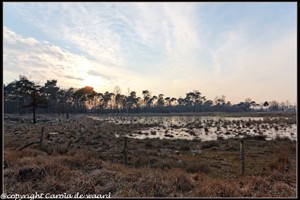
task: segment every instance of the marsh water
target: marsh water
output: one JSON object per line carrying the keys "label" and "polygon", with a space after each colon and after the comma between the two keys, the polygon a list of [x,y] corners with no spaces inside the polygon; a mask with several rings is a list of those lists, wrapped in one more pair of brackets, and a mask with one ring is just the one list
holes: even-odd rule
{"label": "marsh water", "polygon": [[[192,140],[196,139],[204,141],[211,140],[234,138],[242,138],[248,136],[260,136],[265,137],[266,140],[271,140],[277,137],[282,138],[289,138],[292,140],[297,140],[297,129],[296,122],[294,122],[288,118],[270,117],[234,117],[212,116],[87,116],[95,120],[112,122],[119,125],[134,124],[140,124],[142,128],[127,135],[129,137],[139,139],[151,138],[168,139],[183,139]],[[120,137],[117,133],[115,137]]]}

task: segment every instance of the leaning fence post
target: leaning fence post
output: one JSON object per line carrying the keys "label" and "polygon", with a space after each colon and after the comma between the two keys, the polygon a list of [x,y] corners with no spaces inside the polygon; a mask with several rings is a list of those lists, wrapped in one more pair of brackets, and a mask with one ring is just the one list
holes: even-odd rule
{"label": "leaning fence post", "polygon": [[124,136],[124,149],[123,149],[124,163],[127,165],[128,164],[127,159],[127,138],[128,137]]}
{"label": "leaning fence post", "polygon": [[244,140],[242,139],[240,139],[240,157],[241,163],[240,161],[241,174],[243,177],[245,170],[244,155]]}
{"label": "leaning fence post", "polygon": [[42,127],[41,137],[40,140],[39,147],[42,148],[43,137],[44,131],[44,127]]}

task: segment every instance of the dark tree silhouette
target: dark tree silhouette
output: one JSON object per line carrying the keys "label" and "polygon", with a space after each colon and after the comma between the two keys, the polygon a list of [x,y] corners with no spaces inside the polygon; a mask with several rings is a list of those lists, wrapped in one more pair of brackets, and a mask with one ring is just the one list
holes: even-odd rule
{"label": "dark tree silhouette", "polygon": [[149,102],[151,98],[151,95],[149,91],[147,90],[146,90],[142,91],[142,92],[144,104],[145,108],[146,106],[146,112],[148,110],[150,106]]}
{"label": "dark tree silhouette", "polygon": [[263,105],[264,107],[268,107],[269,105],[269,104],[266,100]]}
{"label": "dark tree silhouette", "polygon": [[[213,101],[205,98],[198,90],[189,91],[184,98],[180,97],[178,98],[167,96],[163,94],[155,95],[151,96],[150,90],[142,90],[142,98],[137,96],[135,91],[128,92],[128,95],[121,94],[121,90],[117,85],[114,90],[114,93],[107,91],[104,93],[97,93],[92,87],[88,86],[77,89],[73,88],[65,89],[60,89],[57,85],[57,80],[48,80],[42,87],[24,76],[20,75],[19,79],[4,85],[4,109],[5,113],[23,113],[29,110],[25,108],[32,108],[34,124],[36,122],[35,117],[36,112],[66,113],[67,117],[70,112],[74,113],[85,112],[112,113],[133,112],[137,113],[144,112],[156,112],[160,113],[167,112],[246,112],[259,111],[257,103],[249,98],[244,101],[237,104],[233,104],[229,101],[225,101],[225,96],[217,97]],[[262,105],[261,111],[265,107],[269,107],[268,111],[284,111],[295,112],[296,107],[287,102],[278,103],[277,101],[265,101]],[[49,104],[48,109],[36,109],[39,107],[45,108]]]}
{"label": "dark tree silhouette", "polygon": [[37,84],[33,81],[31,81],[26,77],[21,75],[19,80],[15,82],[18,94],[20,94],[24,97],[30,97],[30,99],[28,103],[26,102],[21,106],[24,108],[32,108],[33,116],[33,123],[36,123],[36,109],[39,107],[45,108],[49,105],[48,104],[47,100],[41,90],[41,86]]}
{"label": "dark tree silhouette", "polygon": [[163,107],[165,103],[164,98],[164,94],[159,94],[158,97],[157,105],[160,107]]}
{"label": "dark tree silhouette", "polygon": [[57,82],[57,80],[47,80],[47,81],[43,87],[41,88],[41,92],[43,92],[45,96],[48,101],[48,112],[50,112],[54,113],[57,105],[57,96],[59,89],[60,88],[56,86]]}
{"label": "dark tree silhouette", "polygon": [[85,110],[88,106],[89,107],[91,102],[96,95],[97,94],[94,90],[94,88],[89,86],[85,86],[85,87],[79,89],[75,91],[73,95],[73,99],[75,100],[76,104],[81,111]]}
{"label": "dark tree silhouette", "polygon": [[74,88],[69,88],[68,90],[64,89],[59,90],[57,93],[58,103],[57,107],[56,112],[61,113],[65,113],[67,117],[68,117],[70,110],[71,105],[73,101],[73,99],[72,97],[74,93]]}

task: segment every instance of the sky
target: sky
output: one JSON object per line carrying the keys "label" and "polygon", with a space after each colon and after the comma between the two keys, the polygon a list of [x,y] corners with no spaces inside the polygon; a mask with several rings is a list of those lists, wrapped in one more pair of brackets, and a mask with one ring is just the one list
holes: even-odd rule
{"label": "sky", "polygon": [[244,102],[246,98],[250,98],[258,103],[274,100],[280,102],[288,100],[292,105],[297,103],[297,6],[296,2],[284,2],[263,3],[259,2],[237,3],[220,2],[208,3],[203,2],[151,3],[112,3],[86,3],[82,2],[64,3],[54,2],[38,3],[4,2],[3,7],[3,79],[5,84],[18,79],[19,75],[24,75],[42,85],[48,80],[56,79],[60,88],[92,86],[98,92],[113,91],[116,86],[120,87],[123,94],[127,95],[129,91],[136,91],[138,96],[142,96],[142,90],[149,90],[152,95],[163,94],[170,97],[183,97],[190,91],[197,90],[208,99],[214,100],[216,96],[225,96],[227,101],[234,103]]}

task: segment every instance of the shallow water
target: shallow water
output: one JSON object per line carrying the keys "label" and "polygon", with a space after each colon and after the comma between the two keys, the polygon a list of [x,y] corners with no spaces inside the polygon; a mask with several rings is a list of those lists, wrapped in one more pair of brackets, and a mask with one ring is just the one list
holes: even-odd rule
{"label": "shallow water", "polygon": [[267,119],[274,119],[276,118],[252,117],[229,117],[207,116],[140,116],[142,117],[134,116],[119,116],[109,117],[89,116],[89,118],[102,121],[108,121],[117,124],[136,124],[153,125],[153,127],[147,128],[143,128],[128,135],[128,137],[140,139],[150,138],[169,139],[185,139],[190,140],[199,139],[203,141],[212,140],[216,140],[219,138],[217,137],[226,139],[231,138],[241,138],[247,135],[257,136],[262,135],[266,136],[266,140],[271,140],[277,137],[287,137],[293,140],[297,140],[297,128],[296,124],[290,124],[290,125],[279,123],[281,124],[268,123]]}

